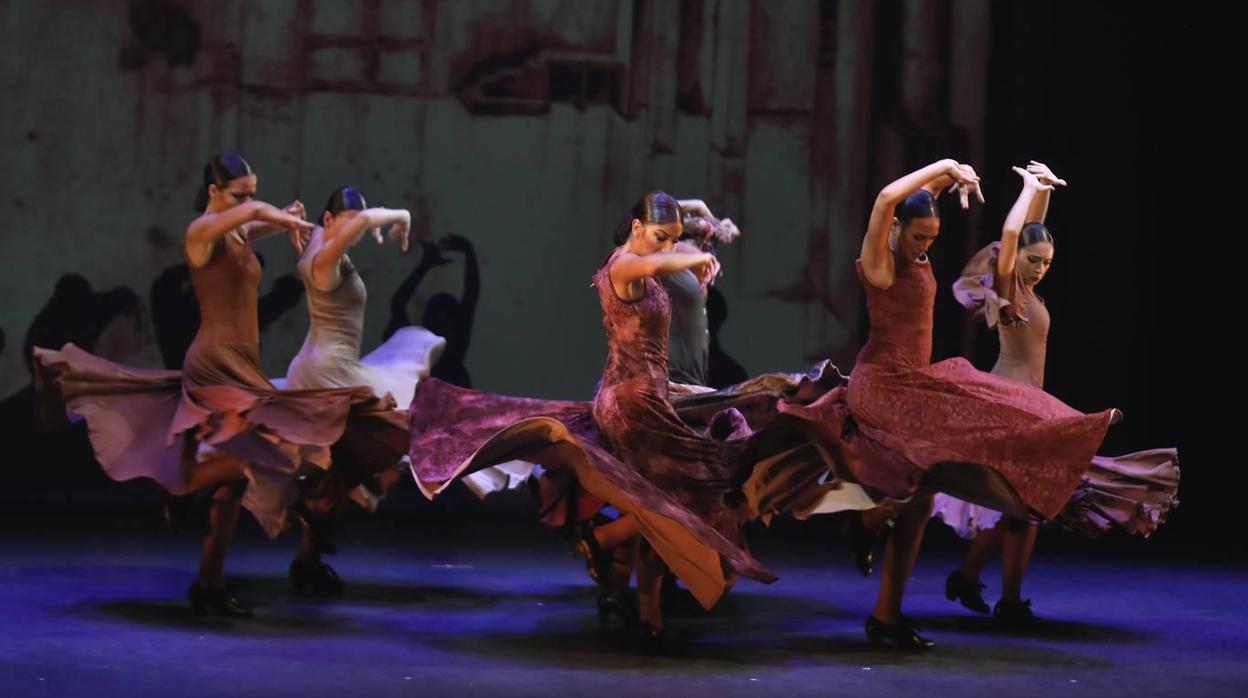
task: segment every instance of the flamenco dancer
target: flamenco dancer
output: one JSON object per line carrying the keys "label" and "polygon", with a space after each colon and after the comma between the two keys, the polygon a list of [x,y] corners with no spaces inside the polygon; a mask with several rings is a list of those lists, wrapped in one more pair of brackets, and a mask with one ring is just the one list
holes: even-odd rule
{"label": "flamenco dancer", "polygon": [[[668,337],[670,300],[656,276],[690,270],[705,280],[715,268],[712,254],[673,251],[683,229],[680,203],[663,192],[652,192],[637,202],[628,221],[628,239],[598,268],[593,278],[603,312],[609,352],[602,381],[592,403],[530,400],[457,389],[433,378],[418,384],[411,408],[413,472],[426,495],[433,496],[458,479],[478,469],[516,458],[542,464],[548,476],[543,478],[543,497],[560,503],[543,509],[546,524],[561,525],[589,520],[606,503],[622,512],[617,520],[587,529],[585,541],[599,580],[610,575],[611,551],[641,537],[655,553],[637,559],[637,585],[640,602],[641,637],[656,640],[664,628],[659,602],[664,569],[669,567],[705,609],[721,599],[738,574],[766,582],[775,578],[745,550],[742,524],[756,516],[741,489],[756,464],[771,455],[770,448],[793,448],[783,439],[768,439],[766,432],[752,433],[740,412],[731,408],[709,418],[708,436],[687,426],[669,402]],[[575,479],[580,496],[562,499],[551,485],[561,477]],[[607,592],[599,595],[600,617],[621,611],[615,599]]]}
{"label": "flamenco dancer", "polygon": [[934,647],[901,612],[901,603],[932,508],[931,491],[941,491],[1020,517],[1053,518],[1070,499],[1117,411],[1082,414],[1034,387],[977,370],[961,357],[931,364],[933,310],[937,286],[926,254],[941,229],[936,199],[941,191],[955,187],[965,208],[972,193],[982,202],[978,177],[970,166],[944,159],[906,175],[885,187],[876,197],[857,267],[866,297],[871,331],[849,381],[847,405],[839,405],[833,393],[802,409],[813,420],[822,412],[832,416],[847,406],[855,428],[845,432],[848,442],[863,463],[858,482],[896,498],[912,497],[895,512],[895,525],[885,548],[880,592],[865,629],[870,641],[914,650]]}
{"label": "flamenco dancer", "polygon": [[[405,414],[417,382],[427,375],[445,345],[444,339],[418,326],[399,327],[382,345],[360,358],[367,292],[363,281],[346,252],[369,233],[382,244],[382,230],[388,228],[388,238],[399,241],[402,252],[407,250],[411,219],[407,209],[368,208],[362,193],[349,185],[332,193],[299,261],[297,270],[306,290],[309,328],[304,344],[289,366],[284,385],[292,389],[367,387],[379,398],[390,396]],[[408,440],[406,433],[387,444],[373,443],[370,450],[368,438],[358,439],[349,427],[347,436],[356,447],[351,457],[335,457],[335,467],[318,475],[304,491],[296,506],[305,534],[289,571],[296,588],[332,596],[341,593],[344,586],[335,571],[322,560],[322,553],[333,553],[334,545],[328,541],[328,519],[348,497],[372,512],[389,487],[400,477]]]}
{"label": "flamenco dancer", "polygon": [[172,494],[200,493],[210,500],[209,533],[203,538],[199,574],[188,590],[188,599],[197,613],[211,611],[229,617],[251,617],[251,609],[226,590],[223,561],[242,505],[248,508],[271,537],[285,527],[288,508],[299,499],[298,478],[331,468],[331,448],[347,433],[349,420],[360,434],[393,442],[405,438],[406,420],[390,401],[379,399],[364,387],[306,391],[278,391],[260,370],[257,294],[261,268],[252,246],[257,240],[285,231],[298,251],[311,225],[302,219],[303,206],[297,202],[284,210],[255,199],[259,178],[241,154],[229,150],[213,157],[206,165],[195,205],[200,214],[187,228],[183,249],[201,314],[201,324],[180,371],[133,369],[103,360],[68,344],[59,350],[34,349],[44,387],[56,391],[69,411],[85,418],[97,460],[114,480],[151,477]]}
{"label": "flamenco dancer", "polygon": [[[991,373],[1043,389],[1050,313],[1035,289],[1051,268],[1054,257],[1054,238],[1044,223],[1052,190],[1067,184],[1042,163],[1033,161],[1025,168],[1012,168],[1023,180],[1022,191],[1005,220],[1000,241],[990,244],[973,257],[954,286],[955,296],[967,309],[984,318],[988,327],[996,331],[1001,349]],[[1148,536],[1177,504],[1179,475],[1177,450],[1161,448],[1114,457],[1094,457],[1073,498],[1054,521],[1074,530],[1096,534],[1111,529]],[[1021,597],[1022,582],[1036,541],[1038,526],[1031,520],[1010,516],[939,493],[935,498],[934,514],[964,537],[974,539],[962,563],[946,580],[946,596],[973,611],[987,614],[991,610],[982,597],[980,574],[989,556],[999,548],[1002,555],[1001,597],[991,611],[998,624],[1008,628],[1026,627],[1036,621],[1030,602]]]}
{"label": "flamenco dancer", "polygon": [[[669,389],[672,395],[707,393],[714,389],[707,387],[710,347],[707,307],[707,290],[719,272],[718,258],[707,268],[708,278],[702,278],[689,269],[661,275],[657,277],[669,297],[670,315],[668,338],[668,361]],[[611,551],[612,567],[609,577],[600,576],[601,557],[606,554],[591,537],[591,531],[581,529],[576,553],[585,556],[590,577],[603,587],[611,606],[632,613],[627,591],[638,557],[655,555],[643,539],[634,538],[636,546],[618,545]],[[706,204],[698,199],[678,199],[682,217],[681,237],[674,246],[673,251],[696,254],[703,252],[714,255],[716,243],[730,244],[741,233],[730,219],[716,219]],[[631,217],[617,228],[614,241],[617,246],[626,245],[631,235]],[[680,596],[671,574],[664,574],[663,596],[667,601]],[[603,525],[612,520],[603,513],[584,525]]]}

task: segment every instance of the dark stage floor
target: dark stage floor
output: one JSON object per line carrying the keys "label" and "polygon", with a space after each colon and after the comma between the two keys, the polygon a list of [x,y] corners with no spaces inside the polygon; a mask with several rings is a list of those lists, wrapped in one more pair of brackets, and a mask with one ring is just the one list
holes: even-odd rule
{"label": "dark stage floor", "polygon": [[[250,621],[193,618],[183,599],[198,556],[193,540],[154,533],[96,531],[92,534],[6,537],[0,547],[0,696],[256,696],[515,695],[552,696],[700,695],[1057,696],[1246,695],[1248,688],[1248,569],[1134,556],[1038,553],[1026,589],[1046,623],[1031,636],[1008,635],[943,598],[943,579],[955,560],[948,551],[925,552],[911,588],[907,609],[940,645],[932,654],[907,655],[868,648],[861,628],[878,583],[855,575],[835,545],[789,545],[762,555],[782,577],[771,587],[743,581],[717,610],[673,617],[668,654],[647,657],[619,630],[598,628],[582,562],[570,558],[562,540],[512,528],[461,531],[453,537],[413,532],[408,544],[355,533],[332,561],[349,585],[345,598],[315,602],[291,595],[285,573],[294,542],[243,539],[229,562],[240,595],[256,604],[257,617]],[[997,586],[993,567],[987,599],[995,601]]]}

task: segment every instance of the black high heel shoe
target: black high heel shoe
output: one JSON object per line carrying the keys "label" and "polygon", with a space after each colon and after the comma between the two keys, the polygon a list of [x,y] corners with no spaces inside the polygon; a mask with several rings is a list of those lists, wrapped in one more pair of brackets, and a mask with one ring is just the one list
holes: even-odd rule
{"label": "black high heel shoe", "polygon": [[854,567],[864,576],[868,577],[872,574],[874,558],[876,552],[886,538],[891,527],[886,524],[875,530],[871,530],[863,524],[861,515],[857,512],[852,512],[845,525],[844,530],[849,546],[849,556]]}
{"label": "black high heel shoe", "polygon": [[665,628],[657,627],[647,622],[639,622],[638,629],[638,639],[641,651],[649,653],[656,653],[661,651],[665,643],[666,634]]}
{"label": "black high heel shoe", "polygon": [[199,580],[195,580],[188,590],[187,597],[194,612],[198,615],[205,615],[209,610],[218,615],[229,618],[251,618],[253,615],[251,607],[239,600],[223,588],[219,589],[210,589],[202,584]]}
{"label": "black high heel shoe", "polygon": [[600,625],[608,624],[612,616],[616,616],[625,625],[632,625],[638,622],[638,612],[628,595],[626,590],[622,591],[615,591],[603,589],[598,592],[596,602],[598,621]]}
{"label": "black high heel shoe", "polygon": [[331,566],[323,561],[298,557],[291,561],[289,573],[294,591],[298,593],[310,593],[318,596],[333,597],[341,596],[344,591],[345,585]]}
{"label": "black high heel shoe", "polygon": [[579,527],[574,555],[581,555],[586,558],[587,572],[590,578],[601,587],[606,587],[609,581],[613,563],[612,554],[600,546],[594,535],[594,527],[590,524],[585,524]]}
{"label": "black high heel shoe", "polygon": [[1031,609],[1031,603],[1030,599],[1025,600],[1011,601],[1000,599],[993,609],[993,616],[998,626],[1008,630],[1023,630],[1034,627],[1040,622]]}
{"label": "black high heel shoe", "polygon": [[882,646],[889,645],[904,650],[929,650],[935,647],[935,642],[919,635],[917,625],[907,619],[897,624],[887,624],[878,620],[872,615],[867,619],[865,627],[866,634],[870,643],[875,646]]}
{"label": "black high heel shoe", "polygon": [[960,570],[955,570],[946,578],[946,598],[951,601],[956,600],[966,608],[980,614],[988,614],[991,610],[982,597],[982,592],[987,586],[979,582],[969,580],[961,574]]}

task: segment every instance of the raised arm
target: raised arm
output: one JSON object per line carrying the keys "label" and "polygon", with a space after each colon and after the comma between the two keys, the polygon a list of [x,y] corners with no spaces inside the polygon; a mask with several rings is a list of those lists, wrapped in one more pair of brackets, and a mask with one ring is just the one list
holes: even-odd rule
{"label": "raised arm", "polygon": [[969,193],[974,192],[982,203],[983,199],[978,188],[979,178],[971,167],[946,158],[908,174],[891,183],[879,192],[874,203],[861,249],[861,259],[865,276],[872,285],[884,289],[891,287],[894,278],[893,259],[889,244],[889,232],[894,220],[896,206],[921,188],[929,188],[935,197],[945,188],[953,185],[959,188],[963,208],[969,205]]}
{"label": "raised arm", "polygon": [[410,226],[410,213],[403,209],[370,208],[360,211],[347,220],[340,231],[336,234],[318,251],[311,264],[313,281],[321,290],[331,290],[337,287],[341,280],[339,271],[341,260],[349,248],[356,244],[364,235],[371,232],[378,242],[382,242],[381,228],[390,226],[390,237],[400,239],[402,251],[407,249]]}
{"label": "raised arm", "polygon": [[705,276],[709,266],[715,264],[714,255],[707,253],[675,252],[660,252],[641,256],[626,252],[619,255],[611,265],[608,271],[611,282],[618,297],[627,301],[635,301],[640,299],[644,292],[643,280],[648,277],[688,270],[692,270],[701,278]]}
{"label": "raised arm", "polygon": [[[287,232],[286,227],[265,221],[254,221],[244,224],[242,228],[248,240],[252,242],[258,241],[276,234]],[[302,201],[296,200],[280,210],[301,219],[306,219],[306,209]],[[300,236],[298,244],[295,245],[297,250],[301,251],[302,245],[306,245],[306,237]]]}
{"label": "raised arm", "polygon": [[1057,177],[1047,165],[1032,160],[1025,170],[1036,176],[1041,184],[1048,185],[1049,189],[1041,189],[1036,192],[1028,211],[1025,223],[1035,222],[1044,223],[1047,213],[1051,192],[1057,186],[1066,186],[1066,181]]}
{"label": "raised arm", "polygon": [[1011,168],[1023,179],[1023,188],[1006,217],[1003,227],[994,284],[998,295],[1012,300],[1014,285],[1014,273],[1017,259],[1019,236],[1024,225],[1029,222],[1029,214],[1034,208],[1037,195],[1043,193],[1046,199],[1053,186],[1044,184],[1031,172],[1019,167]]}
{"label": "raised arm", "polygon": [[295,238],[313,227],[311,223],[262,201],[250,201],[216,213],[203,213],[188,226],[184,243],[188,265],[197,268],[207,264],[211,257],[215,246],[225,235],[250,223],[265,222],[286,230]]}

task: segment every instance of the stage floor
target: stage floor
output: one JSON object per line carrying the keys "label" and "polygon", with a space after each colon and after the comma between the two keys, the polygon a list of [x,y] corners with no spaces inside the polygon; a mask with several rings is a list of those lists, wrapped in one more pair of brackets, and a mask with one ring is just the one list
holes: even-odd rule
{"label": "stage floor", "polygon": [[[316,601],[292,595],[286,575],[293,541],[241,540],[227,565],[239,594],[256,607],[256,619],[245,621],[193,617],[183,598],[198,559],[195,541],[163,534],[101,532],[24,538],[9,532],[0,548],[0,696],[318,696],[635,695],[1044,696],[1248,695],[1248,569],[1132,557],[1046,554],[1042,542],[1024,590],[1046,622],[1031,635],[1008,635],[943,597],[943,580],[956,561],[949,551],[924,552],[910,588],[906,609],[939,645],[929,654],[905,654],[869,648],[862,629],[879,581],[856,576],[835,544],[760,553],[782,579],[769,587],[745,580],[710,614],[690,612],[669,618],[672,633],[662,656],[640,654],[627,632],[598,627],[583,563],[559,539],[478,528],[454,537],[415,531],[407,542],[366,536],[340,542],[341,553],[330,559],[349,587],[340,600]],[[999,590],[995,565],[985,573],[990,604]]]}

